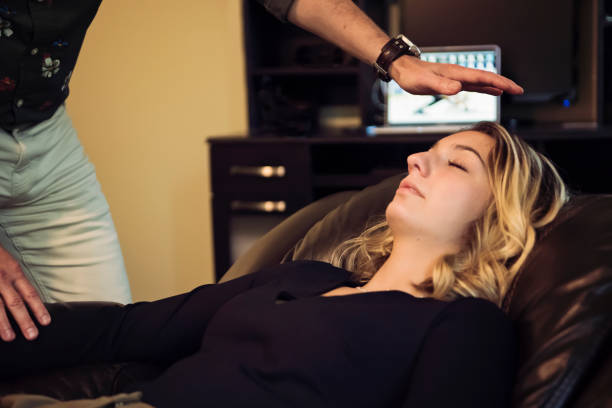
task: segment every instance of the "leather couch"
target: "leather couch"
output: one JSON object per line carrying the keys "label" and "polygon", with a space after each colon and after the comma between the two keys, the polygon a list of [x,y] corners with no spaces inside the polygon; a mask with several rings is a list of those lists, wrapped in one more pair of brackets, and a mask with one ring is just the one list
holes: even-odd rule
{"label": "leather couch", "polygon": [[[539,407],[553,408],[568,407],[612,407],[612,195],[575,195],[556,220],[541,233],[535,248],[524,267],[515,279],[503,303],[503,309],[514,321],[519,341],[519,362],[511,406],[516,408]],[[303,259],[325,260],[331,249],[345,238],[359,233],[370,217],[383,214],[403,175],[398,175],[358,192],[342,192],[324,198],[298,211],[257,241],[223,276],[224,281],[256,271],[262,267],[285,261]],[[0,393],[17,392],[41,393],[61,399],[84,398],[120,392],[125,384],[137,379],[155,376],[160,368],[133,363],[122,363],[72,368],[48,373],[40,373],[0,384]]]}

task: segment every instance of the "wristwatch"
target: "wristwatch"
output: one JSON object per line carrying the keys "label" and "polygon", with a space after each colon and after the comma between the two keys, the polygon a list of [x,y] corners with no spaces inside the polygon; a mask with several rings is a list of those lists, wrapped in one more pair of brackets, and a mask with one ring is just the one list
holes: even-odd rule
{"label": "wristwatch", "polygon": [[419,48],[401,33],[390,40],[382,47],[381,52],[375,63],[373,65],[379,78],[387,83],[392,79],[388,72],[390,64],[402,55],[408,55],[420,58],[421,52]]}

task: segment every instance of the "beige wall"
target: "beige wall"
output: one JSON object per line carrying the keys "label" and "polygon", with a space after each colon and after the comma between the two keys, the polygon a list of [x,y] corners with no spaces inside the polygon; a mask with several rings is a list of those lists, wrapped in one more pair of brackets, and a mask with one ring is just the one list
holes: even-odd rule
{"label": "beige wall", "polygon": [[87,152],[96,167],[99,179],[109,202],[121,243],[135,300],[147,300],[178,293],[202,283],[212,282],[212,251],[207,136],[245,133],[247,128],[246,96],[240,0],[186,0],[171,2],[159,0],[137,1],[104,0],[96,18],[90,28],[71,82],[71,95],[68,100],[68,110]]}

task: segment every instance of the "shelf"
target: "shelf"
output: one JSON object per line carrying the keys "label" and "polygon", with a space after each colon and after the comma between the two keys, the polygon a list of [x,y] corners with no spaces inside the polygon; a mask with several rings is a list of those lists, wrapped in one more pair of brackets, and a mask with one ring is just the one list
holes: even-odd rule
{"label": "shelf", "polygon": [[347,67],[343,66],[333,67],[326,67],[316,68],[295,66],[293,67],[279,67],[259,68],[253,69],[251,74],[255,76],[262,76],[266,75],[277,76],[302,76],[335,75],[358,75],[360,71],[358,66],[351,66]]}
{"label": "shelf", "polygon": [[389,177],[400,174],[405,169],[398,169],[386,172],[377,172],[369,174],[337,174],[313,175],[313,188],[336,188],[338,187],[354,189],[361,189],[384,180]]}

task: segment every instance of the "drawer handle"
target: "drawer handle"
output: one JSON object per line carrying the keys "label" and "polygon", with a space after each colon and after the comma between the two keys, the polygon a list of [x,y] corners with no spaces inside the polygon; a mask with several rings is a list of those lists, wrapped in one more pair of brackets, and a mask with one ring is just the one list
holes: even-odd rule
{"label": "drawer handle", "polygon": [[270,213],[275,212],[282,213],[286,211],[286,201],[245,201],[235,200],[230,202],[230,206],[232,210],[245,210],[261,212]]}
{"label": "drawer handle", "polygon": [[286,173],[286,169],[285,166],[245,166],[235,165],[230,167],[230,175],[245,175],[266,178],[278,177],[279,178],[285,177]]}

